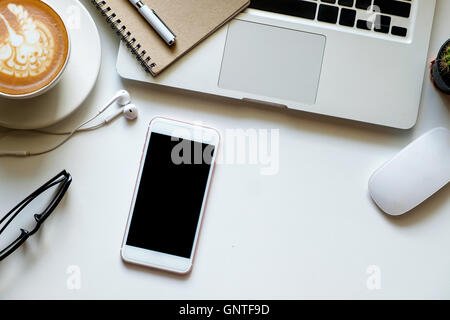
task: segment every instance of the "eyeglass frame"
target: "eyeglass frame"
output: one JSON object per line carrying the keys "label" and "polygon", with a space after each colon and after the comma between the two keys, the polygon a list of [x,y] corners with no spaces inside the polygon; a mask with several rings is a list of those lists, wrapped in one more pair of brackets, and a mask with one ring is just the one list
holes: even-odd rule
{"label": "eyeglass frame", "polygon": [[[21,228],[21,233],[17,239],[0,252],[0,261],[4,260],[22,245],[25,241],[39,230],[41,226],[57,207],[64,196],[72,181],[72,176],[65,170],[61,171],[61,172],[37,189],[8,212],[5,216],[0,219],[0,225],[8,219],[10,215],[16,212],[6,223],[0,230],[0,236],[12,221],[21,213],[24,208],[41,194],[58,183],[63,183],[57,195],[55,195],[51,202],[43,212],[38,214],[34,214],[34,218],[36,221],[36,226],[30,231]],[[63,177],[62,181],[58,181],[59,177]]]}

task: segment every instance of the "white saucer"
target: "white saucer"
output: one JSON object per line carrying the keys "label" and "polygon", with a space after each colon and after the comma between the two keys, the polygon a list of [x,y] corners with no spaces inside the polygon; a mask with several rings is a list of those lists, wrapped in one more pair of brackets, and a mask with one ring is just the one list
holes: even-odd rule
{"label": "white saucer", "polygon": [[69,62],[60,82],[48,92],[39,97],[22,100],[13,100],[0,98],[0,126],[17,129],[36,129],[50,126],[64,119],[77,109],[85,100],[94,86],[98,76],[101,62],[101,46],[99,34],[96,26],[90,15],[83,5],[78,0],[44,0],[49,4],[62,16],[69,30],[71,41],[71,54]]}

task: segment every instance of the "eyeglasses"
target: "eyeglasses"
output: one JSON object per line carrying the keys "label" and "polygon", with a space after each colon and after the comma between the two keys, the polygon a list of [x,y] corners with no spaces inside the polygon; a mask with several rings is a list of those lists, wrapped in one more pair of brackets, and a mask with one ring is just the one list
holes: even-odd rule
{"label": "eyeglasses", "polygon": [[72,182],[72,176],[64,170],[57,175],[31,194],[17,205],[0,220],[0,262],[14,252],[18,248],[31,236],[37,232],[42,224],[50,215],[58,205]]}

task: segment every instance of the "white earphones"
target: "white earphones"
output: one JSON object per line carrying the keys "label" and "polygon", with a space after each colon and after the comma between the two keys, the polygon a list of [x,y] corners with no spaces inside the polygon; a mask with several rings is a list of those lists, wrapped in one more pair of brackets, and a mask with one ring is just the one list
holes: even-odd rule
{"label": "white earphones", "polygon": [[[64,144],[75,134],[79,132],[92,131],[101,128],[115,119],[122,114],[124,115],[127,120],[134,120],[138,118],[139,114],[138,108],[133,104],[131,104],[131,98],[129,93],[125,90],[121,90],[116,93],[114,97],[92,117],[70,132],[54,132],[42,130],[27,130],[34,132],[51,135],[63,135],[68,136],[55,146],[46,150],[38,152],[20,151],[4,152],[0,152],[0,157],[23,157],[41,155],[52,151],[58,148]],[[105,112],[106,110],[116,102],[121,108],[98,124],[88,127],[84,127],[89,123]],[[20,130],[10,130],[13,131],[22,131]]]}
{"label": "white earphones", "polygon": [[115,113],[108,117],[104,120],[106,123],[110,122],[122,114],[124,115],[126,119],[131,120],[136,120],[139,114],[138,108],[133,104],[129,104],[124,106],[117,111]]}
{"label": "white earphones", "polygon": [[99,113],[102,113],[112,105],[116,102],[121,106],[125,106],[131,103],[131,98],[129,93],[125,90],[119,90],[115,95],[103,108],[99,110]]}

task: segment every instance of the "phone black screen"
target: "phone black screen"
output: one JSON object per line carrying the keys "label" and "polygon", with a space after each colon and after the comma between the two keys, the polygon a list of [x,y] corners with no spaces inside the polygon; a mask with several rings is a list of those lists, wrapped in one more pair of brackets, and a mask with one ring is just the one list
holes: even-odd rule
{"label": "phone black screen", "polygon": [[[190,259],[195,238],[211,165],[211,160],[215,151],[214,146],[197,142],[184,140],[175,140],[170,136],[157,133],[151,133],[146,157],[137,193],[136,200],[126,243],[128,245],[165,253]],[[205,156],[199,157],[199,151]],[[181,164],[179,156],[184,159]],[[174,162],[174,156],[178,157]]]}

